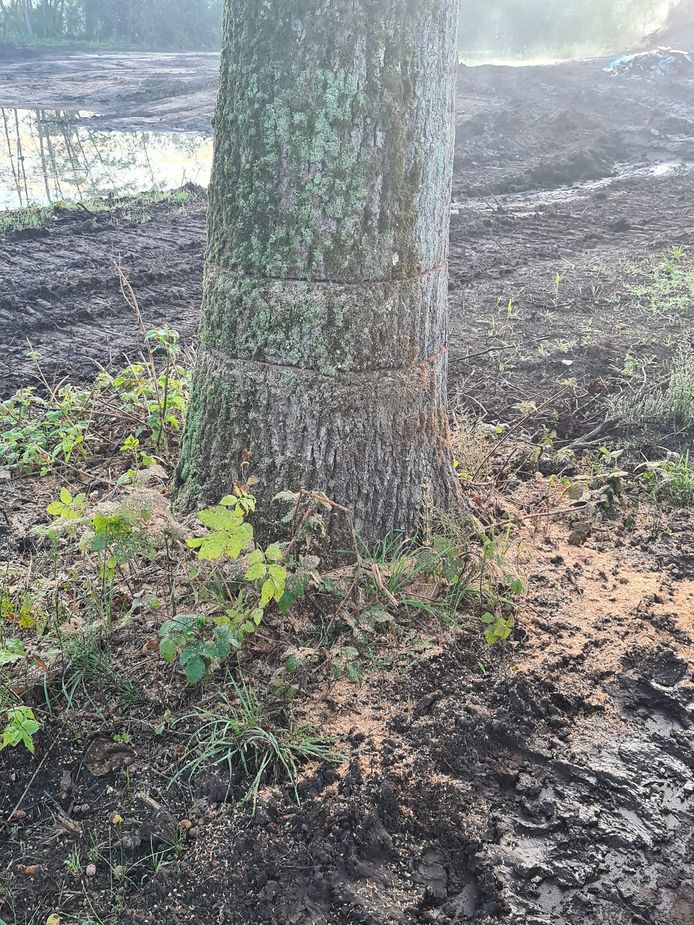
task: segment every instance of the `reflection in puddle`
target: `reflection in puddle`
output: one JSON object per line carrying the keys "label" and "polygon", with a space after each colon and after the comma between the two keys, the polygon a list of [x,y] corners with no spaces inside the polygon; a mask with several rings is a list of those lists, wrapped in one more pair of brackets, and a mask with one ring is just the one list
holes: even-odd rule
{"label": "reflection in puddle", "polygon": [[154,189],[173,189],[190,182],[207,186],[212,156],[212,141],[208,136],[174,133],[107,131],[90,127],[90,113],[47,110],[0,108],[0,209],[18,208],[30,204],[44,205],[59,201],[82,201],[110,194],[127,195]]}

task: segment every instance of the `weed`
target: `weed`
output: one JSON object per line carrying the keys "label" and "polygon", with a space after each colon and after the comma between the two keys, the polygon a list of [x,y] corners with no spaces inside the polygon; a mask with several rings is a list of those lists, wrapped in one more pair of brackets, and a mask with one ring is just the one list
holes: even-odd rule
{"label": "weed", "polygon": [[79,847],[75,846],[70,852],[65,861],[65,866],[70,873],[74,876],[81,876],[83,865],[81,851]]}
{"label": "weed", "polygon": [[658,462],[646,463],[641,474],[641,480],[648,493],[657,501],[664,501],[675,506],[688,506],[694,503],[694,462],[690,461],[689,451],[683,454],[672,453],[664,460]]}
{"label": "weed", "polygon": [[83,552],[96,554],[98,585],[96,590],[90,582],[86,584],[99,618],[107,624],[111,623],[114,601],[115,582],[117,574],[127,585],[130,579],[126,573],[135,559],[152,558],[156,551],[146,533],[146,525],[152,513],[147,509],[130,507],[124,504],[110,510],[97,509],[85,515],[87,503],[83,493],[73,497],[67,488],[62,487],[58,499],[47,506],[46,511],[54,520],[52,527],[43,531],[55,543],[63,532],[73,537],[80,531],[80,548]]}
{"label": "weed", "polygon": [[58,462],[69,464],[73,458],[87,456],[91,441],[89,412],[92,392],[66,384],[47,398],[37,395],[34,388],[28,387],[20,390],[13,396],[0,404],[0,456],[4,465],[21,473],[37,471],[43,476]]}
{"label": "weed", "polygon": [[162,657],[167,663],[173,663],[177,656],[189,684],[196,684],[209,674],[213,665],[226,659],[230,654],[234,637],[222,626],[215,627],[209,640],[210,620],[203,614],[191,615],[181,614],[163,624],[160,629],[161,640],[159,650]]}
{"label": "weed", "polygon": [[149,467],[155,459],[147,450],[170,449],[169,438],[180,433],[186,408],[188,389],[188,372],[174,361],[178,350],[176,336],[171,332],[149,332],[156,340],[155,357],[162,348],[165,353],[163,372],[159,373],[148,364],[132,364],[115,376],[102,372],[89,390],[66,384],[54,392],[45,384],[46,398],[31,387],[21,389],[0,404],[0,458],[9,472],[46,474],[57,466],[71,467],[87,459],[102,448],[104,436],[94,422],[105,414],[118,421],[126,420],[131,431],[122,444],[123,454],[132,456],[137,467]]}
{"label": "weed", "polygon": [[[181,432],[185,414],[189,384],[189,372],[177,362],[180,352],[178,334],[167,328],[144,331],[149,361],[130,364],[114,377],[102,372],[96,381],[101,388],[112,389],[124,410],[136,418],[144,417],[142,425],[129,438],[138,440],[138,450],[142,436],[157,452],[161,448],[168,450],[168,438]],[[161,360],[162,371],[157,372],[157,362]],[[126,444],[126,453],[132,449],[131,442]]]}
{"label": "weed", "polygon": [[687,342],[681,342],[678,346],[671,362],[666,379],[662,385],[643,385],[637,388],[631,388],[610,401],[610,415],[621,421],[626,427],[640,427],[647,426],[656,430],[667,428],[675,428],[678,432],[688,429],[694,422],[694,348]]}
{"label": "weed", "polygon": [[176,203],[183,203],[189,200],[191,195],[185,188],[173,191],[154,190],[130,196],[125,200],[90,200],[74,203],[61,200],[46,206],[32,205],[17,209],[0,212],[0,237],[10,232],[42,227],[63,217],[66,213],[80,210],[88,214],[114,211],[124,206],[128,210],[135,206],[143,207],[163,201],[170,201]]}
{"label": "weed", "polygon": [[104,639],[95,629],[89,629],[82,633],[65,636],[63,642],[63,653],[66,663],[62,681],[62,693],[68,709],[73,709],[76,693],[80,687],[86,692],[93,686],[117,698],[124,707],[137,707],[145,701],[141,692],[133,682],[114,665]]}
{"label": "weed", "polygon": [[[246,557],[244,569],[236,582],[236,589],[230,588],[222,576],[218,575],[220,598],[225,611],[213,620],[202,614],[183,614],[165,622],[160,629],[160,655],[171,664],[177,656],[189,683],[194,684],[208,676],[213,666],[228,658],[232,650],[239,649],[247,636],[255,632],[264,619],[265,609],[271,602],[281,602],[285,594],[288,570],[281,563],[283,551],[276,543],[265,548],[255,547]],[[206,529],[205,535],[188,539],[186,545],[195,550],[199,560],[238,560],[253,542],[253,527],[245,518],[255,510],[255,498],[243,489],[237,487],[232,494],[223,498],[218,505],[205,509],[198,514],[199,521]],[[290,595],[292,604],[298,595],[295,589]]]}
{"label": "weed", "polygon": [[31,754],[35,754],[34,735],[41,729],[41,724],[36,718],[32,709],[24,705],[20,705],[7,711],[6,716],[6,722],[0,743],[0,751],[7,747],[15,747],[22,743]]}
{"label": "weed", "polygon": [[186,762],[173,778],[172,785],[180,776],[193,777],[201,767],[225,767],[228,774],[227,799],[235,788],[241,795],[240,802],[251,802],[254,813],[261,786],[271,781],[287,781],[291,786],[298,804],[297,782],[300,764],[310,760],[337,760],[327,744],[303,730],[277,727],[265,712],[254,690],[243,683],[232,682],[236,699],[233,703],[224,697],[223,708],[219,712],[199,710],[190,718],[198,725],[192,735],[186,751]]}
{"label": "weed", "polygon": [[658,317],[679,317],[690,314],[694,295],[694,272],[687,258],[687,254],[683,246],[677,246],[649,272],[643,284],[629,287],[629,293],[635,298],[637,306]]}

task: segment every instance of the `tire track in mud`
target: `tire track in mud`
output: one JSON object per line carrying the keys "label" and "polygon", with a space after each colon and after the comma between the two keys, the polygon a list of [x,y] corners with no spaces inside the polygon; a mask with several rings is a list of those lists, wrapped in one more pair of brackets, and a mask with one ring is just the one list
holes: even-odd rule
{"label": "tire track in mud", "polygon": [[121,295],[115,260],[120,260],[133,285],[148,327],[171,326],[190,344],[196,331],[201,287],[205,221],[205,199],[199,191],[185,204],[166,202],[144,206],[125,206],[84,219],[84,213],[71,214],[42,228],[11,232],[0,240],[0,278],[5,283],[0,289],[0,396],[5,397],[17,387],[35,380],[36,366],[28,356],[29,344],[38,353],[42,370],[51,381],[67,375],[74,379],[92,378],[100,365],[121,362],[126,355],[138,356],[143,346],[135,318]]}

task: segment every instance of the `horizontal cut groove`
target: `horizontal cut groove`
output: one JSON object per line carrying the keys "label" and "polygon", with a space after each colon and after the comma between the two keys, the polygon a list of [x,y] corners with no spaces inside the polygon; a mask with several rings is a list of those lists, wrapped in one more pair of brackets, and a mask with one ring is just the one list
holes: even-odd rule
{"label": "horizontal cut groove", "polygon": [[333,378],[337,375],[354,376],[366,376],[376,374],[406,372],[433,362],[448,354],[448,348],[443,348],[435,353],[404,366],[386,367],[375,366],[364,369],[341,368],[331,373],[312,367],[276,362],[260,358],[231,357],[216,347],[200,342],[198,347],[225,364],[240,364],[260,366],[282,370],[289,370],[294,372],[321,375],[327,378]]}
{"label": "horizontal cut groove", "polygon": [[227,276],[239,279],[252,280],[262,283],[271,283],[280,282],[330,286],[356,287],[389,285],[413,281],[445,271],[447,267],[447,262],[415,274],[399,277],[377,278],[367,278],[355,280],[342,280],[320,279],[305,277],[279,276],[258,275],[230,269],[208,260],[208,268],[212,268]]}

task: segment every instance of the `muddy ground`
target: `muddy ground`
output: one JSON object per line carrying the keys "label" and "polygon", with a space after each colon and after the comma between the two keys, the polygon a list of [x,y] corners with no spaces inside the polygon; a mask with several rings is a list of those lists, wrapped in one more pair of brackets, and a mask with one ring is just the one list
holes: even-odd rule
{"label": "muddy ground", "polygon": [[[0,810],[8,837],[1,851],[7,922],[36,923],[59,909],[64,922],[380,925],[423,923],[500,925],[689,925],[694,919],[694,681],[694,524],[690,511],[658,512],[634,499],[592,524],[583,546],[572,543],[576,524],[548,517],[517,529],[507,555],[528,586],[511,640],[490,650],[469,627],[437,634],[424,624],[408,628],[408,644],[378,651],[360,684],[326,682],[319,665],[303,687],[300,714],[339,740],[345,763],[317,768],[301,782],[302,806],[295,807],[288,788],[267,789],[255,817],[224,802],[215,778],[195,781],[192,794],[165,786],[182,753],[174,730],[153,733],[165,706],[175,714],[188,704],[186,691],[152,666],[153,621],[139,618],[117,640],[142,690],[135,726],[111,707],[100,712],[84,701],[84,719],[65,745],[66,713],[47,719],[40,774],[28,756],[6,754]],[[539,68],[462,68],[459,81],[458,140],[451,235],[451,395],[473,415],[489,423],[518,418],[529,402],[549,405],[522,432],[531,444],[538,430],[555,429],[559,447],[587,434],[609,414],[609,398],[626,387],[625,358],[650,358],[645,375],[659,377],[676,341],[691,334],[692,304],[686,293],[665,304],[652,298],[652,272],[677,246],[694,244],[694,81],[654,82],[609,78],[598,61]],[[112,258],[123,258],[149,324],[171,323],[190,342],[194,337],[204,242],[205,196],[195,193],[187,202],[121,206],[108,213],[66,215],[42,229],[8,233],[0,242],[0,348],[4,393],[33,380],[26,341],[41,353],[44,374],[90,376],[95,364],[141,348],[133,320],[120,294]],[[213,76],[199,95],[184,76],[145,70],[141,76],[162,88],[158,103],[147,103],[153,85],[139,95],[135,58],[128,91],[87,80],[99,63],[58,56],[50,105],[63,106],[69,92],[82,108],[102,108],[111,124],[126,126],[131,105],[139,124],[159,118],[167,127],[198,128],[209,116]],[[108,845],[112,864],[131,849],[111,819],[122,814],[128,837],[157,828],[141,792],[161,802],[175,819],[193,819],[183,851],[122,883],[102,860],[94,878],[69,874],[65,861],[74,846]],[[56,488],[28,481],[15,494],[7,546],[26,556],[30,526]],[[526,472],[504,501],[518,512],[551,512],[557,496],[539,473]],[[291,625],[301,645],[312,646],[325,615],[314,613]],[[288,637],[280,630],[267,643],[259,676],[270,674]],[[37,102],[52,58],[44,56],[34,89],[13,103]],[[178,89],[192,110],[177,124]],[[20,57],[8,72],[19,80],[28,63]],[[1,74],[0,101],[8,102],[13,89]],[[127,747],[114,748],[114,735],[133,732]],[[9,819],[20,798],[23,817]]]}
{"label": "muddy ground", "polygon": [[217,53],[176,53],[120,52],[14,48],[0,45],[0,106],[24,108],[69,109],[95,113],[94,126],[128,130],[139,128],[143,129],[206,132],[210,127],[219,62]]}

